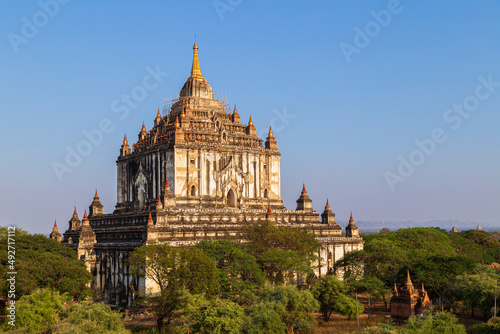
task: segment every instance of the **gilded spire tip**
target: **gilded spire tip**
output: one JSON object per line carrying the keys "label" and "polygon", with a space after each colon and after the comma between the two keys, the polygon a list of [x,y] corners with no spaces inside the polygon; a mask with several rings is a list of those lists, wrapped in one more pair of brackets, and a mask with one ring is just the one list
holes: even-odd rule
{"label": "gilded spire tip", "polygon": [[204,79],[202,75],[198,57],[198,46],[195,37],[195,42],[193,48],[193,60],[191,72],[191,76],[189,77],[196,79]]}

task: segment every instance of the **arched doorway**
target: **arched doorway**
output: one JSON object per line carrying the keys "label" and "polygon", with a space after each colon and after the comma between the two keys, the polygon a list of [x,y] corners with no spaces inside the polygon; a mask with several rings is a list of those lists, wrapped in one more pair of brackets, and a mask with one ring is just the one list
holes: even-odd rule
{"label": "arched doorway", "polygon": [[232,188],[228,191],[227,196],[227,203],[228,207],[236,207],[237,205],[237,199],[236,194],[233,188]]}
{"label": "arched doorway", "polygon": [[193,185],[191,188],[190,195],[192,196],[196,196],[196,187]]}

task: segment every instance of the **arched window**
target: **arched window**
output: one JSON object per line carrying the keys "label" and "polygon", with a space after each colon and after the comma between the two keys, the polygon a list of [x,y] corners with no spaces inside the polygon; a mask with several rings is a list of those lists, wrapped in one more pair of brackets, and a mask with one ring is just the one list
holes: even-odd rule
{"label": "arched window", "polygon": [[266,188],[264,191],[264,198],[268,198],[268,191]]}
{"label": "arched window", "polygon": [[227,203],[228,207],[236,207],[237,205],[237,199],[235,191],[231,188],[228,192],[227,197]]}
{"label": "arched window", "polygon": [[196,187],[193,185],[191,188],[191,190],[190,195],[192,196],[196,196]]}

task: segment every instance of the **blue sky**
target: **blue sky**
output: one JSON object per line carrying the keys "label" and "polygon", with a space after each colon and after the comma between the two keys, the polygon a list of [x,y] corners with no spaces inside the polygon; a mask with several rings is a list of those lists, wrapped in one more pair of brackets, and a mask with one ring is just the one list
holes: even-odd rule
{"label": "blue sky", "polygon": [[[61,230],[65,230],[75,204],[81,217],[97,188],[106,213],[112,211],[116,202],[116,161],[124,132],[133,143],[143,122],[151,129],[157,108],[179,91],[190,72],[193,40],[196,33],[202,72],[218,96],[227,96],[231,105],[236,104],[245,124],[251,114],[259,134],[265,134],[272,123],[282,157],[282,197],[287,208],[294,209],[303,181],[317,211],[322,213],[327,196],[339,221],[347,221],[351,209],[355,219],[385,221],[451,219],[476,221],[486,225],[498,225],[498,207],[500,196],[499,114],[500,104],[500,0],[441,2],[400,0],[363,2],[343,1],[261,1],[233,0],[118,2],[44,0],[19,2],[3,1],[0,5],[0,89],[2,157],[0,172],[2,225],[16,224],[32,232],[49,233],[56,218]],[[68,148],[76,150],[86,138],[82,131],[98,130],[101,120],[108,120],[111,128],[60,180],[54,171],[54,163],[65,164]],[[112,107],[114,100],[136,91],[150,71],[163,72],[156,84],[122,120]]]}

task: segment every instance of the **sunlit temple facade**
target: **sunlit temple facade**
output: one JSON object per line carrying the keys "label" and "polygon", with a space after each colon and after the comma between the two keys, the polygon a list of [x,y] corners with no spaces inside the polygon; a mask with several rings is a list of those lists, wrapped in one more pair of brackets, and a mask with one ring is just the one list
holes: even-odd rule
{"label": "sunlit temple facade", "polygon": [[280,153],[271,127],[265,140],[260,138],[249,114],[247,124],[242,124],[239,111],[214,98],[212,88],[202,74],[198,57],[198,47],[195,41],[191,72],[178,97],[161,110],[155,111],[154,126],[148,130],[143,123],[136,142],[130,146],[125,135],[117,161],[117,203],[114,212],[105,214],[97,193],[81,221],[75,208],[67,230],[61,236],[55,224],[51,237],[74,249],[95,277],[94,288],[109,304],[124,305],[130,304],[133,290],[143,289],[146,284],[143,279],[134,279],[130,273],[125,261],[131,251],[139,246],[154,242],[167,242],[175,246],[190,245],[204,239],[241,239],[240,232],[242,224],[268,220],[278,225],[310,230],[322,245],[319,254],[322,260],[316,271],[317,276],[334,272],[336,262],[347,252],[364,248],[352,215],[344,235],[328,202],[322,215],[312,209],[312,203],[303,184],[295,210],[287,210],[281,198]]}

